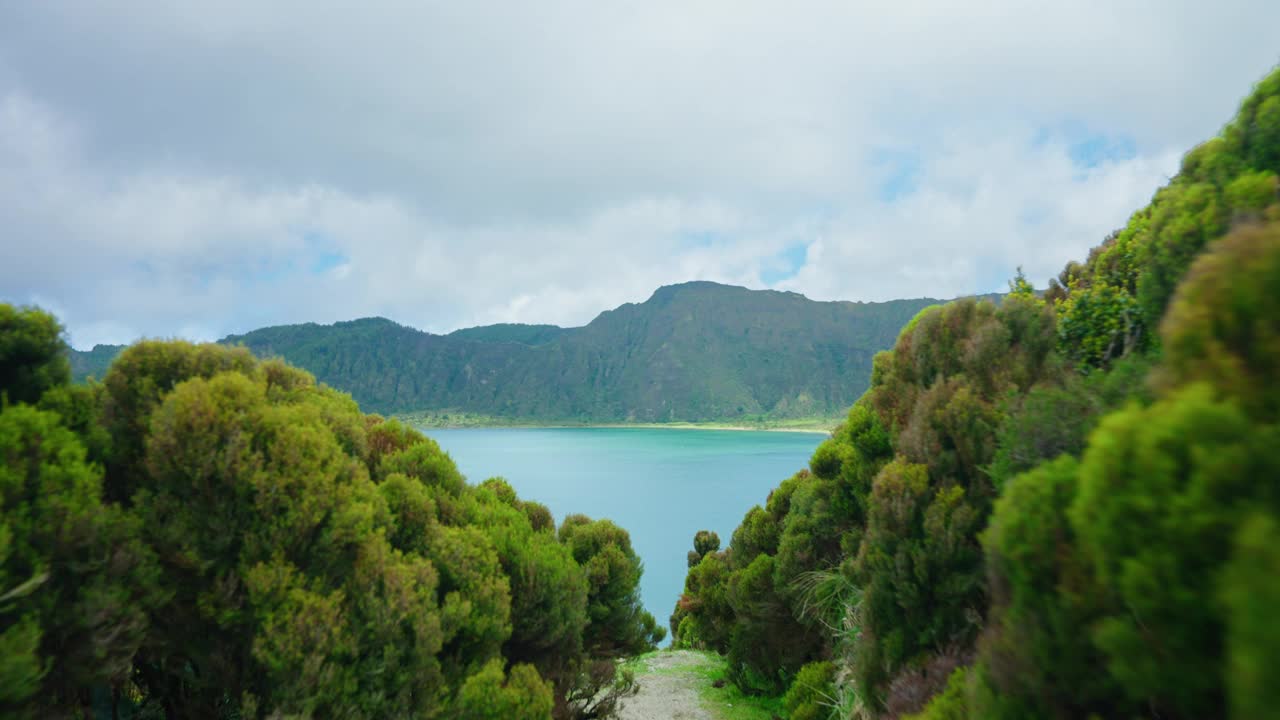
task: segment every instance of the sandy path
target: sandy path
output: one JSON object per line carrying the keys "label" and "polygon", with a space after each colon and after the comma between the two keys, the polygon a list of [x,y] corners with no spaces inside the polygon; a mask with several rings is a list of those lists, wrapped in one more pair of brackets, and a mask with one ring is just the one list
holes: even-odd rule
{"label": "sandy path", "polygon": [[700,661],[699,654],[683,651],[666,651],[641,661],[651,670],[638,678],[641,687],[639,693],[626,701],[619,715],[620,720],[714,720],[714,716],[703,709],[693,676],[678,671],[682,666],[697,665]]}

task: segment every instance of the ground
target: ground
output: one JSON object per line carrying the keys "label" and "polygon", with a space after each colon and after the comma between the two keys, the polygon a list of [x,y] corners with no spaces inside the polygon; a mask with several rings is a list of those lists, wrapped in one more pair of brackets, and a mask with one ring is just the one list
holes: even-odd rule
{"label": "ground", "polygon": [[666,650],[641,656],[630,664],[641,687],[639,693],[626,701],[619,716],[621,720],[769,720],[780,715],[780,702],[775,698],[755,698],[743,696],[731,684],[721,683],[722,687],[715,687],[716,682],[725,679],[725,661],[715,654],[688,650]]}

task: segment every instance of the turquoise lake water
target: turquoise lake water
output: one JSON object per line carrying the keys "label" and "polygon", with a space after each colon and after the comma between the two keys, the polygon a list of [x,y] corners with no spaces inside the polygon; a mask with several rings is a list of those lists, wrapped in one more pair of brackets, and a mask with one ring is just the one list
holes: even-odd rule
{"label": "turquoise lake water", "polygon": [[804,466],[825,435],[814,433],[647,429],[529,429],[488,429],[424,430],[449,453],[472,484],[497,475],[506,478],[522,497],[546,504],[559,522],[566,514],[581,513],[596,518],[608,518],[629,531],[634,548],[645,564],[640,590],[646,607],[664,627],[682,590],[694,534],[701,528],[716,531],[727,548],[732,532],[750,507],[764,502],[770,490]]}

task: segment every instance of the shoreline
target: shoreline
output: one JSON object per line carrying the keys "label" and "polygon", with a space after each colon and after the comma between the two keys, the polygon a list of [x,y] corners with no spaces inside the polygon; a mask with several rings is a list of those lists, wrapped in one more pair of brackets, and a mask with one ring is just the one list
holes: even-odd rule
{"label": "shoreline", "polygon": [[737,431],[803,433],[829,435],[839,424],[840,420],[820,421],[811,423],[799,422],[793,425],[758,425],[710,422],[705,423],[685,422],[661,423],[584,423],[503,421],[497,418],[473,418],[459,422],[442,421],[438,416],[427,416],[409,413],[391,416],[405,423],[424,430],[439,429],[455,430],[460,429],[656,429],[706,431]]}
{"label": "shoreline", "polygon": [[[804,426],[790,427],[766,427],[745,425],[678,423],[622,423],[618,424],[553,425],[505,426],[509,427],[525,427],[531,429],[650,429],[726,431],[777,432],[823,434],[828,435],[835,429],[835,425],[828,427],[808,427]],[[462,426],[455,426],[450,429],[466,429]],[[487,426],[486,429],[492,429],[504,426]]]}

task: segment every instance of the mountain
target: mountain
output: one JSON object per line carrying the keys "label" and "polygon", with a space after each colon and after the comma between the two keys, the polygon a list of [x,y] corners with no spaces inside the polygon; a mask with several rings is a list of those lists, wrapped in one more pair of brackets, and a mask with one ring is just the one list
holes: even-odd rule
{"label": "mountain", "polygon": [[97,344],[89,351],[80,351],[72,350],[70,354],[70,361],[73,377],[78,382],[93,377],[101,379],[117,355],[125,349],[126,345]]}
{"label": "mountain", "polygon": [[448,334],[454,339],[494,342],[511,342],[529,345],[540,345],[548,343],[567,331],[556,325],[501,324],[461,329]]}
{"label": "mountain", "polygon": [[264,328],[221,340],[228,344],[242,344],[260,356],[279,356],[314,373],[320,381],[351,393],[367,412],[456,412],[525,420],[613,422],[704,421],[767,418],[829,417],[841,414],[867,387],[873,354],[890,347],[902,326],[921,309],[938,301],[929,298],[879,303],[816,302],[796,293],[748,289],[707,282],[693,282],[659,288],[647,301],[604,312],[584,327],[564,328],[547,325],[493,325],[436,336],[377,317],[324,325],[312,323]]}

